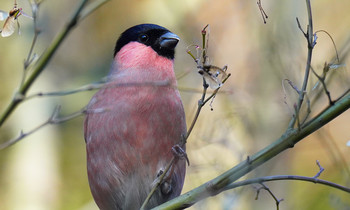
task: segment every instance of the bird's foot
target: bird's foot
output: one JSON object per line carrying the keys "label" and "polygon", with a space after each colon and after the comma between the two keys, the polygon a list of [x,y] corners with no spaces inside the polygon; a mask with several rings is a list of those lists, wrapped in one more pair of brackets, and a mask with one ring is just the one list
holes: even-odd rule
{"label": "bird's foot", "polygon": [[[163,180],[160,185],[160,189],[162,194],[167,195],[171,193],[172,191],[171,179],[169,178],[172,176],[166,175],[163,178]],[[157,180],[164,172],[161,168],[157,174]]]}
{"label": "bird's foot", "polygon": [[190,164],[186,151],[185,153],[185,150],[179,145],[177,144],[172,147],[172,152],[175,158],[181,159],[185,159],[189,166]]}

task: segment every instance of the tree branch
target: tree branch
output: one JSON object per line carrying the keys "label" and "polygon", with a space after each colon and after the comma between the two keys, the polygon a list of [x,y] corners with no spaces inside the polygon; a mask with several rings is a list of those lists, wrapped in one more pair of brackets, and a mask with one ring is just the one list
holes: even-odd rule
{"label": "tree branch", "polygon": [[[307,136],[319,129],[350,108],[350,95],[349,95],[335,102],[333,106],[330,106],[325,109],[314,118],[305,124],[299,129],[289,129],[277,140],[263,149],[253,155],[245,161],[244,161],[217,177],[198,187],[178,197],[159,206],[153,209],[179,209],[186,208],[201,200],[210,196],[213,196],[225,190],[225,188],[235,181],[282,152],[287,149],[293,147],[297,143]],[[315,178],[309,178],[311,179],[316,182]],[[347,189],[343,191],[349,192]]]}
{"label": "tree branch", "polygon": [[288,128],[291,129],[294,127],[295,123],[299,116],[300,110],[303,103],[304,97],[306,90],[308,82],[309,75],[311,64],[312,54],[315,43],[314,44],[313,29],[313,24],[311,6],[310,0],[306,0],[307,11],[308,17],[308,22],[309,22],[306,33],[303,31],[301,27],[298,18],[297,20],[298,26],[306,38],[307,40],[308,48],[307,63],[306,63],[304,79],[302,87],[300,92],[298,101],[295,113],[295,115],[291,120],[289,124]]}
{"label": "tree branch", "polygon": [[226,189],[224,190],[231,190],[235,188],[253,184],[267,182],[284,180],[285,181],[301,181],[310,182],[315,184],[319,184],[331,187],[345,192],[350,193],[350,188],[331,182],[313,177],[300,176],[292,175],[276,175],[274,176],[270,176],[262,177],[251,179],[246,180],[233,183],[224,188]]}
{"label": "tree branch", "polygon": [[19,135],[19,136],[15,138],[0,144],[0,150],[4,149],[20,141],[26,137],[36,132],[44,127],[48,125],[57,124],[59,124],[80,116],[86,112],[86,108],[84,108],[81,110],[77,112],[71,114],[67,116],[60,118],[58,116],[61,109],[60,106],[56,106],[51,116],[46,121],[41,124],[37,126],[31,130],[25,133],[22,130]]}
{"label": "tree branch", "polygon": [[257,191],[256,197],[255,200],[258,200],[258,195],[259,197],[260,190],[264,189],[265,190],[270,194],[275,201],[277,210],[279,210],[279,206],[280,202],[281,202],[285,199],[278,199],[270,189],[262,182],[258,183],[263,187],[258,188]]}
{"label": "tree branch", "polygon": [[[33,72],[32,73],[27,80],[23,82],[23,85],[21,85],[17,93],[15,93],[14,97],[10,103],[4,111],[0,116],[0,128],[9,116],[22,101],[27,92],[36,79],[45,68],[46,66],[52,58],[54,54],[62,43],[69,33],[76,25],[81,19],[81,17],[85,17],[89,14],[91,14],[86,11],[95,11],[91,8],[90,10],[85,11],[84,16],[81,16],[82,11],[87,4],[89,0],[82,0],[80,4],[76,10],[71,18],[66,25],[57,36],[45,52],[41,55],[39,59],[35,64],[30,71]],[[101,1],[101,4],[108,1],[109,0]],[[96,4],[96,7],[101,5],[100,4]]]}

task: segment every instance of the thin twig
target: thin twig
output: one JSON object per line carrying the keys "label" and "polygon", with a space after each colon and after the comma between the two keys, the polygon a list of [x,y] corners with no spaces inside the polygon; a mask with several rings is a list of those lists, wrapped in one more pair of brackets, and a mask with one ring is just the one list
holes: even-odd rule
{"label": "thin twig", "polygon": [[95,83],[88,84],[78,88],[70,90],[63,91],[49,92],[40,92],[29,95],[25,98],[21,98],[21,100],[27,100],[38,97],[59,96],[64,96],[73,94],[86,91],[90,91],[97,90],[103,88],[112,88],[133,87],[166,87],[175,88],[177,87],[170,84],[172,83],[168,80],[163,81],[147,82],[139,82],[117,83],[108,83],[104,78],[100,81]]}
{"label": "thin twig", "polygon": [[273,176],[270,176],[255,178],[237,182],[227,185],[224,189],[224,191],[231,190],[235,188],[253,184],[266,182],[275,181],[285,180],[286,181],[296,181],[294,180],[309,182],[316,184],[319,184],[328,186],[345,192],[350,193],[350,188],[331,182],[324,180],[312,177],[301,176],[293,175],[277,175]]}
{"label": "thin twig", "polygon": [[28,73],[27,69],[31,63],[35,60],[36,56],[32,56],[33,51],[36,43],[39,32],[38,28],[37,27],[37,17],[40,3],[32,2],[29,0],[28,0],[29,4],[30,4],[32,9],[33,27],[34,31],[34,35],[29,52],[27,56],[27,58],[24,62],[24,66],[22,75],[19,87],[22,87],[27,77],[27,73]]}
{"label": "thin twig", "polygon": [[29,95],[22,100],[27,100],[32,99],[38,97],[56,96],[64,96],[73,94],[86,91],[90,91],[100,89],[102,86],[103,88],[104,83],[93,83],[75,89],[63,91],[51,92],[40,92],[33,94]]}
{"label": "thin twig", "polygon": [[321,166],[319,161],[317,160],[316,159],[316,163],[319,168],[319,172],[312,178],[316,178],[315,179],[319,177],[324,170],[325,169]]}
{"label": "thin twig", "polygon": [[262,182],[258,183],[263,187],[258,188],[257,191],[256,197],[255,200],[258,200],[258,197],[261,189],[263,189],[267,191],[272,197],[275,201],[276,202],[276,206],[277,210],[279,210],[279,206],[280,202],[281,202],[285,199],[278,199],[268,187]]}
{"label": "thin twig", "polygon": [[[75,89],[61,91],[47,92],[40,92],[32,94],[29,95],[24,98],[21,98],[21,100],[27,100],[39,97],[44,97],[63,96],[70,95],[82,92],[88,91],[92,91],[100,89],[105,86],[105,82],[106,81],[102,80],[100,82],[88,84]],[[112,88],[131,86],[131,87],[140,86],[155,86],[160,87],[162,86],[169,87],[171,86],[169,82],[165,81],[166,82],[149,82],[135,83],[121,84],[117,84],[106,86],[106,88]],[[196,93],[202,93],[202,90],[197,89],[188,87],[177,87],[179,91],[183,92]],[[207,91],[208,93],[215,94],[232,94],[232,91],[222,91],[218,92],[216,90],[212,91]],[[174,88],[176,88],[175,85]]]}
{"label": "thin twig", "polygon": [[337,98],[338,99],[333,100],[334,103],[340,100],[346,96],[350,93],[350,88],[348,89],[341,95]]}
{"label": "thin twig", "polygon": [[309,22],[306,33],[303,31],[301,27],[298,19],[297,18],[297,23],[299,28],[307,39],[308,49],[307,63],[306,63],[304,79],[302,87],[299,96],[298,102],[296,108],[296,113],[294,118],[292,118],[289,124],[288,128],[291,129],[295,126],[295,122],[299,114],[301,107],[303,103],[304,97],[306,90],[308,82],[309,75],[311,64],[312,54],[315,43],[313,40],[314,40],[313,31],[313,24],[312,15],[311,4],[310,0],[306,0],[307,11],[308,15],[308,22]]}
{"label": "thin twig", "polygon": [[196,113],[188,130],[186,135],[186,139],[188,138],[192,131],[196,123],[202,108],[203,107],[205,103],[204,102],[208,86],[205,82],[204,78],[203,80],[203,90],[201,99],[198,101],[198,105],[197,108]]}
{"label": "thin twig", "polygon": [[258,0],[257,3],[258,7],[262,17],[264,24],[268,23],[266,21],[267,18],[268,20],[268,17],[261,4],[261,0]]}
{"label": "thin twig", "polygon": [[311,113],[311,103],[307,93],[305,93],[305,96],[307,105],[307,109],[306,114],[303,120],[299,126],[298,129],[300,129],[300,126],[304,125],[307,120],[309,117]]}
{"label": "thin twig", "polygon": [[322,85],[326,95],[327,95],[328,101],[329,101],[329,105],[333,105],[334,103],[331,98],[330,92],[328,90],[327,86],[325,82],[326,71],[323,72],[325,72],[323,76],[319,76],[315,71],[312,66],[311,69],[314,75],[318,78],[319,82],[321,82]]}
{"label": "thin twig", "polygon": [[297,25],[299,29],[303,34],[305,37],[306,38],[307,38],[307,34],[303,29],[301,26],[301,25],[298,18],[296,16],[296,19]]}
{"label": "thin twig", "polygon": [[319,131],[321,132],[317,132],[318,137],[325,145],[322,144],[325,148],[330,154],[330,157],[332,157],[334,163],[336,162],[338,163],[339,161],[349,178],[350,176],[350,166],[347,162],[347,154],[342,153],[342,149],[337,145],[336,141],[332,135],[328,132],[324,130]]}
{"label": "thin twig", "polygon": [[[298,129],[305,123],[309,116],[311,112],[311,107],[309,98],[306,92],[305,95],[307,103],[307,112],[305,117],[304,118],[302,122],[300,122],[300,118],[299,113],[297,110],[297,107],[295,103],[294,105],[294,111],[295,115],[292,117],[296,118],[298,127]],[[288,79],[284,79],[282,82],[282,86],[284,94],[284,102],[287,106],[289,110],[291,110],[290,109],[287,102],[287,96],[286,89],[284,85],[284,82],[287,81],[290,86],[291,86],[293,90],[295,90],[298,95],[300,95],[300,91],[297,87],[292,81]]]}
{"label": "thin twig", "polygon": [[15,138],[7,141],[1,144],[0,145],[0,150],[7,148],[16,143],[22,140],[26,137],[36,132],[44,127],[48,125],[59,124],[70,120],[79,116],[80,116],[86,112],[86,108],[81,109],[81,110],[71,114],[64,117],[59,118],[58,116],[61,109],[60,106],[56,106],[52,114],[46,121],[27,132],[25,132],[21,131],[18,137]]}
{"label": "thin twig", "polygon": [[331,40],[335,51],[336,57],[337,62],[340,63],[340,61],[337,48],[334,39],[333,41],[333,37],[329,34],[331,33],[329,33],[325,30],[319,30],[315,31],[315,35],[316,34],[320,32],[322,32],[328,35],[328,36]]}
{"label": "thin twig", "polygon": [[[193,93],[198,93],[202,94],[202,90],[200,89],[188,87],[183,87],[179,86],[178,89],[180,92]],[[218,92],[217,90],[216,94],[226,94],[228,95],[233,94],[233,91],[231,90],[221,90]],[[207,90],[208,95],[209,94],[211,94],[215,93],[216,89],[214,91],[212,90]],[[230,73],[229,75],[231,76]]]}
{"label": "thin twig", "polygon": [[[326,76],[330,69],[333,69],[332,67],[334,66],[335,67],[334,69],[340,67],[340,66],[344,66],[346,64],[341,64],[341,59],[339,58],[339,54],[337,48],[337,47],[333,38],[326,30],[319,30],[314,33],[316,34],[322,32],[323,32],[331,39],[335,52],[336,57],[331,60],[336,60],[336,63],[333,63],[329,64],[325,63],[323,70],[323,74],[322,74],[321,78],[324,78],[324,81],[326,84],[325,80]],[[347,93],[346,91],[341,97],[337,99],[337,100],[346,95]],[[320,92],[318,92],[316,96],[316,100],[320,94]],[[316,88],[319,82],[317,82],[314,87],[313,89]],[[345,52],[343,57],[345,57],[348,51],[346,52]],[[329,104],[331,104],[335,102],[331,100],[328,100],[332,102]]]}
{"label": "thin twig", "polygon": [[[40,29],[38,28],[37,21],[38,14],[39,8],[41,2],[37,3],[38,2],[30,2],[32,10],[33,23],[34,35],[30,49],[26,59],[24,63],[24,69],[25,73],[28,67],[34,60],[32,56],[34,50],[35,44],[36,46],[37,39],[40,33]],[[25,76],[21,85],[22,86],[25,80]]]}
{"label": "thin twig", "polygon": [[207,62],[207,55],[208,47],[209,33],[207,33],[207,27],[209,30],[209,24],[207,24],[203,29],[201,32],[202,36],[202,51],[203,49],[202,55],[203,59],[202,63],[204,66]]}

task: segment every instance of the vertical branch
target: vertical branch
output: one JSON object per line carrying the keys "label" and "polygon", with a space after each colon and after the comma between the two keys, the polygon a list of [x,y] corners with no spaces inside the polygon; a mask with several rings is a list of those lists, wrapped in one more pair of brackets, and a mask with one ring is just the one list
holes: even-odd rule
{"label": "vertical branch", "polygon": [[195,124],[196,124],[198,118],[202,108],[203,107],[205,103],[204,102],[206,94],[206,93],[208,86],[205,81],[203,77],[203,91],[201,99],[198,101],[198,105],[196,113],[194,118],[186,134],[185,140],[187,140],[193,129]]}
{"label": "vertical branch", "polygon": [[207,54],[208,43],[206,43],[207,38],[208,40],[207,36],[207,32],[206,30],[209,26],[209,24],[207,24],[203,29],[201,32],[202,36],[202,55],[203,59],[202,64],[205,65],[207,61],[207,57],[206,52]]}
{"label": "vertical branch", "polygon": [[[40,30],[38,27],[37,20],[38,12],[40,4],[40,2],[38,3],[34,2],[30,2],[32,9],[33,25],[34,23],[33,29],[34,27],[34,36],[32,42],[27,58],[24,63],[24,70],[26,71],[28,67],[33,60],[32,61],[32,56],[33,52],[37,39],[40,32]],[[23,85],[23,84],[24,83],[20,84]],[[24,79],[23,82],[25,81]]]}
{"label": "vertical branch", "polygon": [[30,3],[32,10],[33,26],[34,32],[34,36],[26,59],[24,62],[24,67],[22,76],[19,87],[21,87],[23,86],[27,76],[28,71],[27,70],[30,64],[35,60],[36,56],[37,55],[32,56],[33,54],[34,48],[36,44],[40,31],[37,25],[37,20],[39,8],[41,2],[33,2],[29,0],[27,1]]}
{"label": "vertical branch", "polygon": [[313,49],[316,43],[314,42],[313,31],[313,26],[312,13],[310,0],[306,0],[307,11],[308,15],[308,22],[307,31],[306,33],[302,30],[299,22],[297,18],[297,22],[300,29],[303,33],[305,37],[307,40],[308,48],[307,63],[306,63],[304,79],[303,83],[299,96],[298,102],[296,108],[295,115],[291,120],[289,124],[288,128],[291,129],[294,127],[296,120],[299,116],[300,110],[303,103],[304,98],[306,91],[308,80],[310,73],[311,64],[312,56]]}

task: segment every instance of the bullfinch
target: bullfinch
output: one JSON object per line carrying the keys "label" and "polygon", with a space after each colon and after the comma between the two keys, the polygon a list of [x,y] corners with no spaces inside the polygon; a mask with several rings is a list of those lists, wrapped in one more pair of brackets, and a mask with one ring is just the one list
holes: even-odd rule
{"label": "bullfinch", "polygon": [[[164,172],[165,168],[174,157],[173,147],[179,144],[184,151],[183,138],[186,134],[186,125],[184,109],[177,86],[174,70],[175,47],[179,41],[179,37],[165,28],[154,24],[142,24],[131,27],[121,34],[115,46],[113,63],[106,84],[92,98],[87,107],[87,112],[84,125],[84,135],[86,144],[88,180],[93,197],[99,208],[103,210],[134,209],[139,209],[147,196],[155,184],[155,180]],[[157,206],[179,195],[183,186],[186,168],[186,160],[180,159],[175,161],[168,173],[147,204],[147,209]]]}

